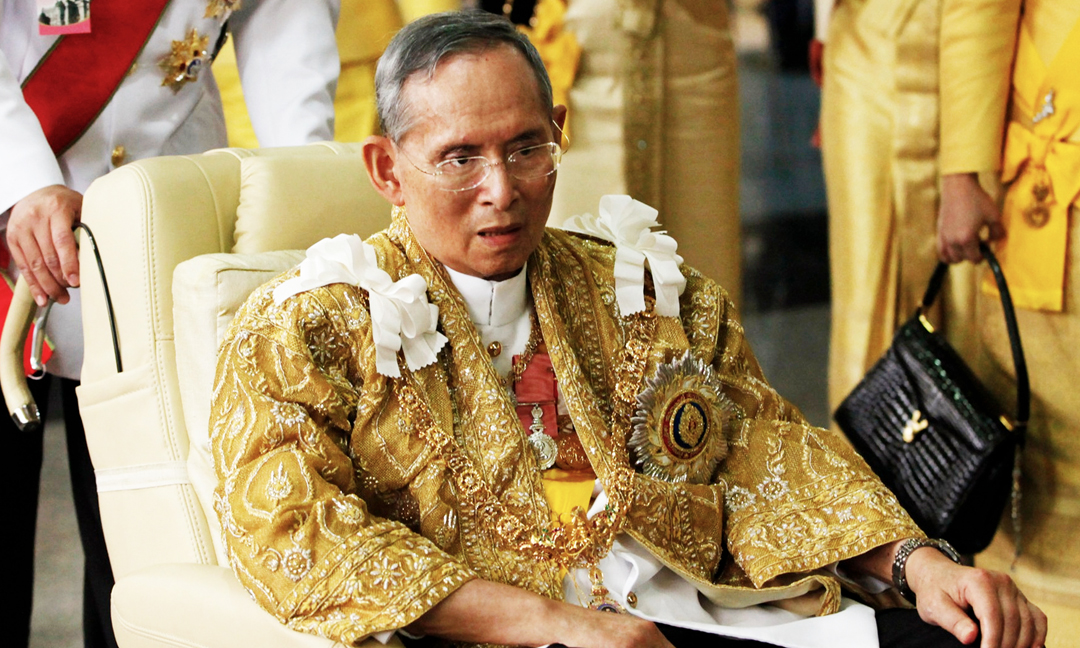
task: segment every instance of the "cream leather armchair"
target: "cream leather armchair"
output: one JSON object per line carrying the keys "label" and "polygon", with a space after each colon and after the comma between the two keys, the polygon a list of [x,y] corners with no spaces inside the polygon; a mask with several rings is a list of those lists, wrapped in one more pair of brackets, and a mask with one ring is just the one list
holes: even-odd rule
{"label": "cream leather armchair", "polygon": [[254,151],[227,149],[194,156],[158,158],[132,163],[96,181],[87,192],[82,216],[97,240],[114,306],[122,371],[117,369],[102,286],[89,245],[82,243],[81,254],[85,356],[79,400],[98,483],[102,520],[116,582],[112,597],[114,629],[122,648],[150,646],[332,646],[329,640],[293,632],[257,606],[230,571],[212,498],[216,481],[209,457],[208,418],[216,350],[237,307],[255,287],[302,260],[302,250],[323,237],[349,231],[366,235],[388,224],[390,207],[370,186],[356,145],[319,144],[298,148]]}

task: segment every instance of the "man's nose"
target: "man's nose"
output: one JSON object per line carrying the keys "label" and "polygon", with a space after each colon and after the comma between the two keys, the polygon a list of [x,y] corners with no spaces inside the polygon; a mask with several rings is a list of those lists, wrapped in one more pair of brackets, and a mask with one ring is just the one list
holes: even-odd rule
{"label": "man's nose", "polygon": [[504,160],[490,165],[488,175],[482,182],[479,187],[483,194],[485,201],[500,209],[507,209],[513,201],[516,190],[516,180],[509,174]]}

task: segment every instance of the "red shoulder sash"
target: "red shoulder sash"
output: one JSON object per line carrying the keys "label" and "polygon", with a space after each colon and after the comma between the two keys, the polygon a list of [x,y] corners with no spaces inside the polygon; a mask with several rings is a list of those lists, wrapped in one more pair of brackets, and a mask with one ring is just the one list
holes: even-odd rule
{"label": "red shoulder sash", "polygon": [[148,40],[170,0],[93,0],[93,31],[88,34],[61,36],[25,81],[22,88],[24,98],[35,113],[55,154],[60,155],[83,134],[108,103]]}

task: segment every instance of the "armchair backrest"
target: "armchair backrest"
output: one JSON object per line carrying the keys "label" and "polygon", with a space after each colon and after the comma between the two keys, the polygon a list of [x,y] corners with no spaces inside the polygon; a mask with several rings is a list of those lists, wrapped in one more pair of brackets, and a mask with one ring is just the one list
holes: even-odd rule
{"label": "armchair backrest", "polygon": [[[102,521],[116,579],[144,567],[166,563],[224,564],[210,496],[214,482],[209,460],[207,422],[216,346],[236,307],[252,288],[301,260],[302,252],[258,254],[276,250],[301,250],[324,237],[346,232],[369,234],[388,224],[390,207],[370,186],[356,145],[322,144],[303,147],[254,151],[227,149],[201,155],[150,159],[130,164],[96,181],[86,193],[82,218],[94,232],[110,286],[123,371],[117,372],[101,283],[88,244],[81,253],[85,356],[79,398],[88,444],[98,478]],[[174,304],[174,272],[184,261],[213,253],[184,265],[177,276]]]}

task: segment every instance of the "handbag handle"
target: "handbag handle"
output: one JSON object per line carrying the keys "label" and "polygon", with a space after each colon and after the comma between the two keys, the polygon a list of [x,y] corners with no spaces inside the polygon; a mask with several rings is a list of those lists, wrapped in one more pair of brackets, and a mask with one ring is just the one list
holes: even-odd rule
{"label": "handbag handle", "polygon": [[[1016,427],[1020,429],[1026,428],[1030,413],[1030,389],[1028,373],[1013,304],[1004,275],[995,256],[986,243],[981,241],[980,248],[982,254],[993,274],[1000,294],[1012,354],[1017,386],[1017,400]],[[949,265],[940,261],[931,278],[921,303],[920,312],[929,309],[934,302],[942,286]]]}

